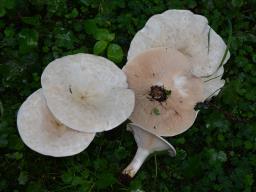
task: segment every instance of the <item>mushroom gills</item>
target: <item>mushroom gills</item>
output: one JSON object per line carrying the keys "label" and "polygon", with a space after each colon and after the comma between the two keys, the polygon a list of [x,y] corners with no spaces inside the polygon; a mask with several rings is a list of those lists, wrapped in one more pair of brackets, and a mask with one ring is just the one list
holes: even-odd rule
{"label": "mushroom gills", "polygon": [[150,132],[144,128],[138,125],[133,123],[129,123],[127,126],[127,130],[132,132],[133,134],[138,147],[135,155],[133,159],[130,163],[122,172],[122,174],[127,176],[131,178],[135,176],[138,171],[143,164],[147,157],[151,154],[158,151],[163,151],[167,150],[170,156],[173,157],[176,155],[176,151],[174,147],[164,139],[161,137],[154,134]]}

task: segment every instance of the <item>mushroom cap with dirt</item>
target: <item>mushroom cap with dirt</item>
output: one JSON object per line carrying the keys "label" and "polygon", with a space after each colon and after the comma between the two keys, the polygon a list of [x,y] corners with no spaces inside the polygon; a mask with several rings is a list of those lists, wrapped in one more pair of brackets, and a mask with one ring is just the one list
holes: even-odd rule
{"label": "mushroom cap with dirt", "polygon": [[140,126],[133,123],[129,123],[128,125],[127,123],[127,130],[131,131],[133,134],[138,147],[135,155],[133,159],[127,167],[123,170],[122,174],[127,176],[131,178],[135,176],[135,175],[149,155],[155,152],[167,150],[170,156],[173,157],[176,155],[176,151],[174,147],[164,139],[161,137],[154,134],[148,130]]}
{"label": "mushroom cap with dirt", "polygon": [[134,100],[135,100],[133,91],[127,88],[128,87],[125,74],[112,62],[102,57],[93,55],[80,53],[78,54],[66,56],[55,60],[46,67],[41,78],[41,82],[43,90],[49,109],[58,120],[69,127],[76,130],[90,133],[106,131],[115,128],[129,117],[134,107]]}
{"label": "mushroom cap with dirt", "polygon": [[188,57],[192,66],[191,72],[198,77],[202,77],[205,82],[208,82],[204,84],[204,99],[209,99],[213,96],[218,94],[225,81],[221,79],[223,72],[223,66],[229,58],[230,54],[225,43],[222,39],[208,24],[208,20],[203,16],[195,14],[188,10],[168,10],[160,14],[154,15],[150,18],[142,29],[136,33],[130,45],[127,59],[129,61],[141,53],[151,48],[164,47],[173,48],[178,50]]}
{"label": "mushroom cap with dirt", "polygon": [[129,87],[131,89],[135,92],[135,107],[133,112],[129,119],[134,123],[138,124],[154,133],[154,134],[162,136],[175,136],[187,130],[194,122],[198,112],[194,110],[195,105],[199,102],[203,101],[203,84],[202,80],[191,73],[191,66],[187,58],[180,52],[174,49],[168,48],[153,48],[155,49],[150,49],[138,55],[127,63],[123,68],[123,70],[127,76]]}
{"label": "mushroom cap with dirt", "polygon": [[18,112],[17,121],[18,130],[21,137],[23,141],[28,147],[37,152],[41,154],[50,156],[59,157],[69,156],[77,154],[86,149],[93,139],[96,133],[85,133],[73,130],[64,125],[55,119],[47,107],[46,102],[41,89],[39,89],[27,98],[20,108]]}

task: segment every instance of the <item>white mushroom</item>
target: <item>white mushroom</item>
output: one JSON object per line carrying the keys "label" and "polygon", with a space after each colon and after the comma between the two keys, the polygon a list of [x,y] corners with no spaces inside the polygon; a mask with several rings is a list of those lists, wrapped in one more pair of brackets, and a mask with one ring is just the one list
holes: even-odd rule
{"label": "white mushroom", "polygon": [[[192,73],[198,77],[202,77],[207,82],[204,86],[204,99],[218,94],[219,90],[224,84],[224,80],[221,80],[223,72],[223,66],[219,67],[221,64],[224,65],[230,57],[230,53],[225,54],[227,47],[221,37],[209,26],[206,18],[200,15],[193,14],[191,11],[185,10],[168,10],[163,13],[152,16],[147,22],[145,26],[136,34],[131,43],[128,55],[128,61],[129,61],[136,56],[150,48],[163,47],[173,48],[179,50],[188,57],[192,66]],[[219,77],[212,80],[208,80],[213,78],[217,73]]]}
{"label": "white mushroom", "polygon": [[127,176],[131,178],[135,176],[135,175],[142,165],[148,156],[153,153],[159,151],[163,151],[167,150],[170,156],[175,156],[176,154],[175,148],[163,138],[154,134],[142,127],[138,125],[131,123],[127,125],[127,130],[131,131],[133,134],[138,147],[135,155],[133,159],[127,167],[123,170],[122,174]]}
{"label": "white mushroom", "polygon": [[21,137],[23,141],[28,147],[37,152],[42,154],[51,156],[58,157],[70,156],[79,153],[88,147],[95,135],[95,133],[87,133],[79,132],[69,128],[58,121],[54,117],[48,109],[41,88],[27,98],[25,102],[21,106],[18,112],[17,121],[18,130]]}
{"label": "white mushroom", "polygon": [[99,132],[109,130],[115,128],[129,117],[134,107],[134,92],[126,88],[128,87],[125,74],[113,63],[105,58],[88,54],[77,54],[75,55],[65,56],[50,63],[45,69],[41,78],[41,82],[43,90],[49,109],[59,121],[73,129],[85,132]]}
{"label": "white mushroom", "polygon": [[187,57],[186,57],[180,52],[171,48],[155,48],[153,49],[149,49],[133,58],[123,67],[123,71],[126,73],[129,86],[135,93],[135,107],[133,113],[129,118],[132,122],[140,125],[157,135],[162,136],[175,136],[185,131],[191,127],[195,120],[198,112],[194,110],[196,104],[203,101],[203,84],[202,80],[191,73],[191,66]]}

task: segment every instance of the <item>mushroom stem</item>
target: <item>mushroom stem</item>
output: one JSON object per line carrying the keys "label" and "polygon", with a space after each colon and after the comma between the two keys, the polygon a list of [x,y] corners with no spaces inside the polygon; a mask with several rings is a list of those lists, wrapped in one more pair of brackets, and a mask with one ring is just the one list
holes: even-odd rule
{"label": "mushroom stem", "polygon": [[147,157],[149,156],[150,152],[146,149],[144,149],[140,147],[138,147],[138,148],[135,155],[133,159],[127,167],[123,170],[122,174],[127,175],[132,178],[132,177],[136,176],[135,175],[142,165]]}

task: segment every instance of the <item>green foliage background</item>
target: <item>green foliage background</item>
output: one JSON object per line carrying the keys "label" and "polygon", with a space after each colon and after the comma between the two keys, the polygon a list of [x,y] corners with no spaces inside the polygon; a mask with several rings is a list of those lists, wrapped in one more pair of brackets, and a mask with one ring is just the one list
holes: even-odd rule
{"label": "green foliage background", "polygon": [[[229,1],[213,0],[204,0],[200,1],[190,0],[183,1],[177,0],[28,0],[0,0],[0,154],[0,191],[10,192],[77,191],[81,192],[96,191],[152,191],[170,192],[174,191],[185,192],[211,192],[215,191],[234,192],[245,192],[256,191],[255,173],[256,169],[256,121],[255,117],[256,109],[256,8],[256,0],[233,0]],[[183,134],[168,140],[177,148],[177,155],[174,159],[163,153],[150,158],[130,184],[124,185],[118,179],[119,174],[132,158],[136,149],[136,145],[131,134],[125,130],[125,124],[112,131],[98,134],[87,150],[76,156],[64,158],[52,158],[40,155],[32,151],[23,144],[17,132],[16,123],[16,116],[18,108],[28,95],[40,87],[40,76],[44,68],[50,61],[62,56],[79,52],[93,53],[105,56],[114,61],[121,67],[125,64],[125,59],[130,42],[135,33],[142,27],[150,16],[172,8],[189,9],[196,13],[206,16],[214,30],[222,36],[227,43],[229,36],[232,43],[230,48],[231,58],[225,66],[225,74],[226,84],[220,95],[210,102],[212,107],[201,110],[196,122],[190,130]],[[229,35],[230,29],[228,20],[232,25],[232,37]]]}

